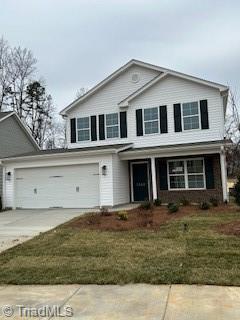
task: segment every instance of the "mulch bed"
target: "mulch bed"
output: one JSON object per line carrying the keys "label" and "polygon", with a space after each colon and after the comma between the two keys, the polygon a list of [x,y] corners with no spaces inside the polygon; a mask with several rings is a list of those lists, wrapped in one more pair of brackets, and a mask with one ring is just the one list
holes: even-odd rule
{"label": "mulch bed", "polygon": [[[117,212],[109,212],[108,215],[102,215],[98,213],[91,213],[84,215],[86,216],[79,217],[69,222],[67,226],[74,228],[81,229],[89,229],[103,231],[125,231],[138,229],[142,229],[153,230],[158,229],[162,225],[172,220],[181,218],[185,216],[192,215],[200,211],[198,207],[194,206],[188,206],[180,207],[179,211],[175,213],[169,213],[166,206],[161,206],[159,207],[155,207],[150,210],[145,210],[140,208],[136,208],[132,210],[128,211],[128,220],[126,221],[119,220]],[[214,207],[207,211],[201,211],[202,212],[207,212],[213,214],[222,212],[226,212],[226,205],[221,205],[223,206]]]}
{"label": "mulch bed", "polygon": [[235,221],[230,223],[224,224],[222,224],[216,227],[217,231],[226,235],[230,235],[239,236],[240,238],[240,221]]}

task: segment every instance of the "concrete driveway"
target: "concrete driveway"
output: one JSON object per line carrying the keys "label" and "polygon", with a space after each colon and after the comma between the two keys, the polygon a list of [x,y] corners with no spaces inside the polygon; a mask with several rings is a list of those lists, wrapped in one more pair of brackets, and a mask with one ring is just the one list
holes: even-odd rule
{"label": "concrete driveway", "polygon": [[[29,286],[0,286],[0,319],[32,319],[31,314],[37,319],[41,318],[48,319],[63,319],[59,315],[65,315],[71,313],[72,317],[65,317],[70,319],[93,320],[176,320],[239,320],[240,310],[240,287],[234,287],[207,286],[185,285],[152,285],[139,284],[135,285],[115,286],[109,285],[105,286],[89,285]],[[61,309],[53,317],[49,317],[49,311],[59,308]],[[49,309],[47,314],[44,310],[44,307]],[[36,318],[36,313],[42,316]]]}
{"label": "concrete driveway", "polygon": [[2,212],[0,214],[0,252],[25,241],[37,235],[41,232],[47,231],[75,217],[85,213],[91,209],[36,209],[34,210],[13,210]]}

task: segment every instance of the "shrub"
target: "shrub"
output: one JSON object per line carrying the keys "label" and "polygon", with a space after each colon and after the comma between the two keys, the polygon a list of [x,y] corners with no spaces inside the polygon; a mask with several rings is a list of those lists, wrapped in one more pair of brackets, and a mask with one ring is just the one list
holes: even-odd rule
{"label": "shrub", "polygon": [[118,211],[118,215],[117,213],[119,220],[127,221],[128,219],[128,215],[127,211],[120,211],[119,213]]}
{"label": "shrub", "polygon": [[214,198],[212,198],[211,197],[210,202],[212,205],[212,206],[216,207],[220,204],[219,203],[218,199]]}
{"label": "shrub", "polygon": [[160,199],[155,199],[154,201],[154,205],[157,206],[161,206],[161,202],[162,203]]}
{"label": "shrub", "polygon": [[173,203],[169,203],[168,206],[168,210],[170,213],[174,213],[178,211],[179,210],[179,206],[177,204]]}
{"label": "shrub", "polygon": [[208,210],[210,208],[210,204],[208,202],[204,201],[200,203],[199,208],[202,210]]}
{"label": "shrub", "polygon": [[106,207],[101,207],[100,210],[101,215],[104,216],[111,216],[111,212],[108,211],[110,210]]}
{"label": "shrub", "polygon": [[2,209],[2,198],[0,196],[0,212]]}
{"label": "shrub", "polygon": [[148,201],[146,201],[142,203],[140,207],[141,209],[148,210],[152,209],[152,205],[153,207],[152,202]]}
{"label": "shrub", "polygon": [[235,184],[234,191],[235,202],[240,206],[240,177],[239,175],[237,183]]}
{"label": "shrub", "polygon": [[190,204],[189,200],[185,199],[187,198],[182,198],[180,201],[180,203],[184,206],[188,206]]}

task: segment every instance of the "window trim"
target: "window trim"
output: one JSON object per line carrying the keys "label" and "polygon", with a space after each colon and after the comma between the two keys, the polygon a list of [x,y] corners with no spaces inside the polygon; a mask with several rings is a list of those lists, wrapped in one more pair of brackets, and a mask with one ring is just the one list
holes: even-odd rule
{"label": "window trim", "polygon": [[[168,190],[171,191],[191,190],[206,190],[206,179],[205,166],[205,162],[203,157],[194,158],[196,157],[192,158],[187,158],[173,159],[167,160],[167,170],[168,186]],[[185,188],[171,188],[170,183],[170,176],[171,174],[169,172],[169,162],[174,162],[177,161],[183,161],[184,163],[184,173],[178,175],[181,176],[180,175],[184,176]],[[188,173],[187,170],[187,161],[191,161],[193,160],[202,160],[203,162],[203,173]],[[190,175],[203,175],[204,188],[189,188],[188,176]],[[178,174],[176,174],[177,177]]]}
{"label": "window trim", "polygon": [[[120,137],[120,116],[119,112],[110,112],[112,113],[108,113],[104,114],[104,119],[105,123],[104,128],[105,126],[105,139],[109,140],[112,139],[119,139]],[[107,125],[107,115],[111,115],[109,114],[117,114],[118,116],[118,124],[116,125]],[[107,127],[115,127],[113,126],[117,127],[118,125],[118,137],[114,137],[108,138],[107,135]]]}
{"label": "window trim", "polygon": [[[76,141],[79,143],[83,143],[91,141],[91,120],[90,116],[85,116],[77,118],[76,119]],[[89,128],[82,129],[78,129],[77,122],[78,124],[78,119],[82,119],[83,118],[88,118],[89,120]],[[89,130],[89,139],[87,140],[79,140],[78,137],[78,131],[82,131],[83,130]]]}
{"label": "window trim", "polygon": [[[161,134],[160,133],[160,122],[159,107],[147,107],[142,109],[143,111],[143,135],[146,136],[144,135],[148,136]],[[149,122],[153,122],[154,121],[158,121],[158,132],[154,133],[145,133],[145,122]],[[145,121],[144,116],[144,111],[148,109],[155,109],[153,108],[157,109],[158,117],[156,120],[147,120]]]}
{"label": "window trim", "polygon": [[[200,104],[198,100],[197,101],[193,101],[183,102],[181,104],[181,117],[182,131],[187,132],[195,131],[197,130],[201,130],[201,121],[200,116],[201,118],[200,109]],[[198,108],[198,119],[199,127],[194,129],[184,129],[184,118],[197,116],[195,115],[187,116],[183,116],[183,104],[192,103],[194,103],[197,102]]]}

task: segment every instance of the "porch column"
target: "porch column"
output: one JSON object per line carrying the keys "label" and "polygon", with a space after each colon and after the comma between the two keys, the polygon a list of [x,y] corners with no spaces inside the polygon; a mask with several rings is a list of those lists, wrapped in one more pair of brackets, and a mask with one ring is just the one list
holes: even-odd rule
{"label": "porch column", "polygon": [[153,200],[157,199],[157,189],[156,172],[156,167],[155,158],[153,157],[151,157],[151,172],[152,188]]}
{"label": "porch column", "polygon": [[220,156],[221,178],[222,182],[223,197],[223,201],[228,201],[229,199],[228,200],[227,183],[227,175],[226,160],[224,148],[222,146]]}

